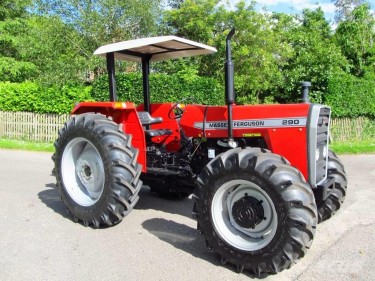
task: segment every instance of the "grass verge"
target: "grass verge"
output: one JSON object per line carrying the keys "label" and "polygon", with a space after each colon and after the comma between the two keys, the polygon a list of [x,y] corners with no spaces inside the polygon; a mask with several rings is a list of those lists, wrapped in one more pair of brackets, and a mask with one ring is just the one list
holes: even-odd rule
{"label": "grass verge", "polygon": [[54,148],[53,143],[43,142],[37,142],[21,140],[7,139],[1,139],[0,137],[0,148],[7,149],[25,150],[32,151],[38,151],[53,152]]}
{"label": "grass verge", "polygon": [[364,154],[375,153],[375,139],[373,140],[359,141],[343,142],[339,142],[330,144],[330,148],[334,151],[339,154]]}
{"label": "grass verge", "polygon": [[[348,154],[375,153],[375,139],[373,140],[362,141],[342,142],[332,143],[329,148],[339,154]],[[0,139],[0,148],[7,149],[15,149],[22,150],[37,151],[54,152],[54,148],[53,143],[43,142],[36,142],[20,140],[8,139]]]}

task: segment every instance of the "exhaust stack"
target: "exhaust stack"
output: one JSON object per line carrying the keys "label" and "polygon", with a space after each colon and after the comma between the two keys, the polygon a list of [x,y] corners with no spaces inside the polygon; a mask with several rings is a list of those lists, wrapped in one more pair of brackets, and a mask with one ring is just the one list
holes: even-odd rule
{"label": "exhaust stack", "polygon": [[304,82],[301,82],[301,102],[304,103],[310,103],[309,96],[309,89],[311,86],[311,82],[306,81],[302,81]]}
{"label": "exhaust stack", "polygon": [[234,83],[234,64],[231,58],[231,39],[235,32],[235,28],[232,28],[228,35],[226,39],[226,60],[224,65],[225,71],[225,96],[226,102],[228,109],[228,145],[233,148],[238,146],[235,141],[234,143],[233,136],[233,126],[232,107],[235,100]]}

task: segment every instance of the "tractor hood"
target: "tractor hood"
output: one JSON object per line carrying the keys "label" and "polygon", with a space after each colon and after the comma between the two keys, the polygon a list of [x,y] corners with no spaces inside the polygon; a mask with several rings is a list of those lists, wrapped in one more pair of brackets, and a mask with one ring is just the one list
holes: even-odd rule
{"label": "tractor hood", "polygon": [[114,53],[115,58],[128,61],[141,62],[143,57],[148,57],[150,61],[158,61],[200,55],[213,53],[217,51],[214,47],[212,47],[186,39],[174,36],[164,36],[160,37],[155,37],[138,39],[120,42],[102,46],[95,51],[94,54],[105,57],[107,53]]}

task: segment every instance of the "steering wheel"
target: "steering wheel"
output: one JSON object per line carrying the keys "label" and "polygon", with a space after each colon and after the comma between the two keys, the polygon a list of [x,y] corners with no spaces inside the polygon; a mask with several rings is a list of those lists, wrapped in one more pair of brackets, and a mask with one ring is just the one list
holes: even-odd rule
{"label": "steering wheel", "polygon": [[[194,101],[195,101],[195,98],[193,97],[189,97],[182,99],[174,104],[170,109],[168,113],[168,117],[171,119],[180,119],[182,116],[184,112],[184,110],[179,106],[184,102],[189,100]],[[172,116],[172,111],[174,114],[174,116]]]}

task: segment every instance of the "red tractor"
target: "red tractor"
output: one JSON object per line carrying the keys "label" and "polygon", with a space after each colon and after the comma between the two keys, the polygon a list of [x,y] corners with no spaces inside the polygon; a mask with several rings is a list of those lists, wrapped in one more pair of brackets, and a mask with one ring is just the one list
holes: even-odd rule
{"label": "red tractor", "polygon": [[[234,33],[234,28],[227,37],[225,72],[226,106],[214,106],[191,104],[182,106],[183,101],[176,103],[150,103],[149,82],[149,64],[153,61],[213,53],[217,49],[175,36],[156,37],[128,41],[102,46],[94,54],[106,57],[109,77],[110,102],[81,102],[72,111],[72,117],[59,132],[58,138],[55,143],[56,151],[53,157],[58,189],[64,202],[72,214],[75,221],[98,228],[117,224],[132,210],[139,198],[138,193],[144,183],[154,191],[164,196],[184,198],[192,194],[194,202],[193,217],[197,219],[199,233],[203,234],[209,248],[220,256],[222,263],[232,263],[240,273],[245,268],[251,275],[260,276],[276,273],[288,268],[305,255],[306,250],[311,246],[318,222],[328,219],[339,209],[345,197],[347,182],[343,164],[329,148],[330,107],[308,103],[308,92],[311,83],[304,82],[302,86],[302,102],[297,104],[273,105],[236,105],[234,91],[234,66],[231,57],[231,39]],[[116,102],[115,58],[142,63],[144,104],[136,106],[131,102]]]}

